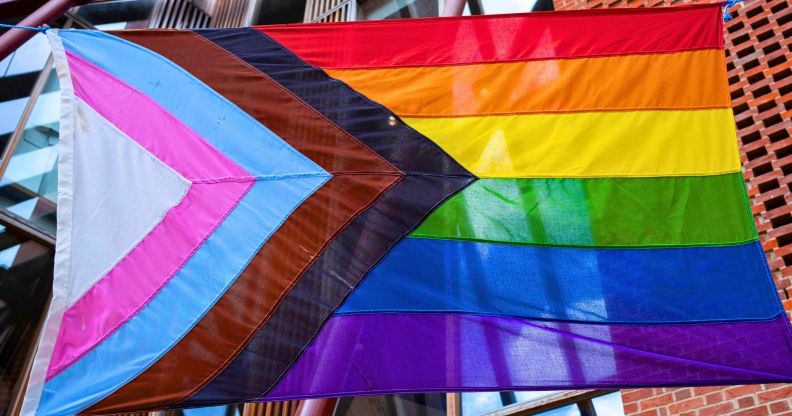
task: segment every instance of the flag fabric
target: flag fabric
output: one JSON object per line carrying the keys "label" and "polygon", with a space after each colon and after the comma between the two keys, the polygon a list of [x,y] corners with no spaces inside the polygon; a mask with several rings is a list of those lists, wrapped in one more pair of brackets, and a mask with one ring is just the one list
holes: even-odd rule
{"label": "flag fabric", "polygon": [[792,382],[792,336],[753,224],[742,177],[725,68],[719,4],[667,8],[608,10],[200,30],[48,31],[62,89],[58,233],[53,299],[36,356],[23,410],[25,415],[100,414],[252,401],[410,392],[484,391]]}

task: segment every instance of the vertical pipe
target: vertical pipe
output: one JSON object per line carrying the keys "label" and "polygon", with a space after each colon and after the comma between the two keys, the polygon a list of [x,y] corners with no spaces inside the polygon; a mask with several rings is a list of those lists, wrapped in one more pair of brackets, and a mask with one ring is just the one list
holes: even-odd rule
{"label": "vertical pipe", "polygon": [[326,399],[312,399],[300,401],[296,411],[295,416],[331,416],[334,414],[336,406],[338,402],[338,398],[330,398]]}

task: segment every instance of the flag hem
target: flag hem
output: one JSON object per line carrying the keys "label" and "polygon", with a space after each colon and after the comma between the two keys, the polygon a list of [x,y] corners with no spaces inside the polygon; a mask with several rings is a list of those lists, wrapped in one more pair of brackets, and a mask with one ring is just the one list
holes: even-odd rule
{"label": "flag hem", "polygon": [[66,60],[65,52],[58,29],[51,29],[46,33],[52,52],[52,57],[60,85],[60,126],[58,150],[58,211],[56,231],[56,250],[54,263],[52,296],[40,337],[27,386],[20,415],[25,416],[35,416],[42,395],[50,359],[54,348],[61,322],[66,306],[67,296],[70,290],[69,277],[71,254],[72,213],[73,201],[73,175],[74,106],[72,78]]}

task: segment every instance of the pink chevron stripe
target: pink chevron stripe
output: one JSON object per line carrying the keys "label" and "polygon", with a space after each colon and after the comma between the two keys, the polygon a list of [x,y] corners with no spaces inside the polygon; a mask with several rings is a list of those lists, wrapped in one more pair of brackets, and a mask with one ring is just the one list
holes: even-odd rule
{"label": "pink chevron stripe", "polygon": [[66,51],[72,76],[75,94],[128,136],[190,181],[205,181],[218,178],[250,178],[249,174],[202,138],[194,131],[149,97],[74,53]]}
{"label": "pink chevron stripe", "polygon": [[76,95],[117,128],[193,183],[183,200],[169,211],[158,225],[107,274],[103,277],[65,312],[47,376],[48,381],[100,343],[131,318],[148,303],[214,231],[254,184],[250,175],[150,98],[75,54],[67,53]]}

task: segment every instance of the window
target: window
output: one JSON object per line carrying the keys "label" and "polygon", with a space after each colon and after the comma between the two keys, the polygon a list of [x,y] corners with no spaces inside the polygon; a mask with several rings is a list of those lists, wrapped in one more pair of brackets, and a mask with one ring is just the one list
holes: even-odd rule
{"label": "window", "polygon": [[509,415],[573,416],[615,416],[624,415],[620,392],[586,391],[546,391],[544,392],[512,392],[462,393],[462,416]]}

